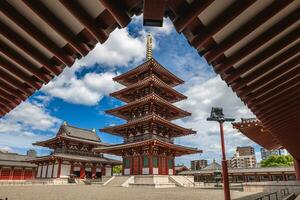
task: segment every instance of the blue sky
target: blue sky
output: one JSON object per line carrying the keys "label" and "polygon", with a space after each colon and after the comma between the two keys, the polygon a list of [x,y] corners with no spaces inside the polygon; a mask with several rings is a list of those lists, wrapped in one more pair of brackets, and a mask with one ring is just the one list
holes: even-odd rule
{"label": "blue sky", "polygon": [[[104,142],[113,143],[122,143],[122,138],[99,132],[99,128],[111,125],[124,123],[124,121],[104,113],[105,110],[119,106],[123,103],[109,96],[110,93],[123,87],[113,82],[112,77],[131,69],[145,61],[145,38],[148,31],[153,35],[154,39],[153,55],[155,59],[186,82],[182,85],[175,88],[188,96],[188,100],[175,104],[178,106],[193,113],[191,117],[178,120],[174,122],[185,127],[197,130],[197,135],[175,139],[177,143],[199,148],[205,152],[201,155],[191,155],[178,158],[175,162],[189,164],[189,160],[199,158],[220,160],[219,130],[217,124],[204,121],[209,114],[211,106],[222,106],[226,115],[238,119],[242,117],[253,117],[253,115],[219,77],[213,72],[212,67],[208,65],[204,59],[199,56],[195,49],[190,47],[184,36],[176,32],[171,22],[165,19],[163,28],[146,28],[142,26],[141,17],[135,17],[127,28],[115,30],[103,45],[99,44],[84,58],[78,61],[70,68],[66,68],[62,74],[46,85],[26,101],[0,120],[0,148],[15,152],[23,153],[30,148],[36,148],[39,154],[49,153],[46,148],[32,147],[31,142],[47,139],[54,136],[63,121],[75,126],[89,129],[96,128],[98,134]],[[237,145],[254,145],[251,141],[233,129],[229,123],[225,127],[226,135],[227,155],[231,158]],[[259,146],[255,145],[257,152]]]}

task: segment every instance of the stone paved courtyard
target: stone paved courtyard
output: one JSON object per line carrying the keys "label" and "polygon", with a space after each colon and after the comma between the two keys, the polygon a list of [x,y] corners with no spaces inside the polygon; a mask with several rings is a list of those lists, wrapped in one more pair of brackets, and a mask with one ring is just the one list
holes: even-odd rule
{"label": "stone paved courtyard", "polygon": [[[191,188],[177,188],[163,189],[141,188],[133,188],[111,187],[103,187],[95,185],[36,185],[32,186],[0,186],[0,200],[6,197],[10,200],[223,200],[223,190],[214,190]],[[232,191],[232,198],[235,198],[246,195],[244,192]]]}

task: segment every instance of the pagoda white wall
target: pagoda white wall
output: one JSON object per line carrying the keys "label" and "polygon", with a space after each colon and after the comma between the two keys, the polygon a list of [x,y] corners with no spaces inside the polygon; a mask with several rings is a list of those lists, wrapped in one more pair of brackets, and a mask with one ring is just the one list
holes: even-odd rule
{"label": "pagoda white wall", "polygon": [[168,172],[169,175],[173,175],[173,169],[169,169]]}
{"label": "pagoda white wall", "polygon": [[153,173],[154,175],[158,174],[158,168],[153,168]]}
{"label": "pagoda white wall", "polygon": [[39,165],[37,170],[37,174],[36,177],[39,178],[41,177],[41,172],[42,166]]}
{"label": "pagoda white wall", "polygon": [[91,167],[86,167],[85,170],[87,172],[91,172],[92,171]]}
{"label": "pagoda white wall", "polygon": [[49,164],[47,174],[47,178],[51,178],[53,166],[53,164]]}
{"label": "pagoda white wall", "polygon": [[105,170],[105,176],[111,176],[112,174],[112,168],[110,167],[106,167]]}
{"label": "pagoda white wall", "polygon": [[77,166],[73,168],[74,173],[76,171],[80,171],[80,168],[81,167]]}
{"label": "pagoda white wall", "polygon": [[99,167],[100,168],[96,168],[96,172],[101,172],[101,168]]}
{"label": "pagoda white wall", "polygon": [[57,176],[58,168],[58,164],[56,164],[54,165],[53,174],[53,178],[56,178]]}
{"label": "pagoda white wall", "polygon": [[42,178],[45,178],[46,176],[47,165],[43,165],[42,170]]}
{"label": "pagoda white wall", "polygon": [[142,173],[146,175],[149,174],[149,168],[143,168],[142,171]]}
{"label": "pagoda white wall", "polygon": [[130,169],[126,168],[128,169],[124,169],[124,175],[130,175]]}
{"label": "pagoda white wall", "polygon": [[70,175],[70,171],[71,167],[70,165],[61,164],[61,169],[60,178],[66,178]]}

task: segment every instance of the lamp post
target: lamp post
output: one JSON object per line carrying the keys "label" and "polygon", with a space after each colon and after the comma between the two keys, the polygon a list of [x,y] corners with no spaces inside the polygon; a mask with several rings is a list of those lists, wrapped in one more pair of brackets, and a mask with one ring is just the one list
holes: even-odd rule
{"label": "lamp post", "polygon": [[223,123],[227,121],[233,121],[236,119],[230,118],[225,118],[223,113],[223,109],[219,107],[212,107],[210,117],[207,118],[207,121],[215,121],[219,122],[220,128],[221,143],[222,151],[222,171],[224,190],[224,194],[225,200],[230,200],[230,190],[229,185],[228,170],[226,157],[225,152],[224,132],[223,127]]}

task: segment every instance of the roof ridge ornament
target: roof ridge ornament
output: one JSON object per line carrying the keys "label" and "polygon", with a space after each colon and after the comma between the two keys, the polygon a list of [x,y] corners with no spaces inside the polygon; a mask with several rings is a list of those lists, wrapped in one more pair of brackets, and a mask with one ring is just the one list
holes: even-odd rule
{"label": "roof ridge ornament", "polygon": [[148,60],[152,59],[152,37],[150,33],[151,32],[148,32],[147,37],[146,52],[146,59]]}

